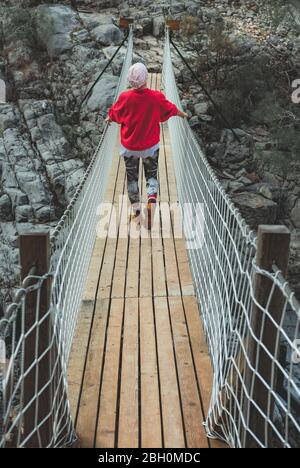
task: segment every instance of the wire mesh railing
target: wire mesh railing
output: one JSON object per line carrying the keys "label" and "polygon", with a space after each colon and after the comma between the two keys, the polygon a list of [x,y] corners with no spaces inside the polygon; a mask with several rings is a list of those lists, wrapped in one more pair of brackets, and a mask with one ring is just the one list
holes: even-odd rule
{"label": "wire mesh railing", "polygon": [[[191,215],[184,221],[186,238],[197,240],[188,251],[192,272],[214,372],[211,400],[206,422],[208,436],[221,438],[233,447],[300,447],[300,306],[283,275],[287,268],[289,234],[286,228],[261,226],[257,234],[250,229],[220,184],[203,153],[196,137],[185,119],[169,119],[169,126],[179,200],[183,210],[186,203],[200,213],[204,222],[196,223]],[[162,83],[167,98],[182,108],[173,70],[168,29],[166,30]]]}
{"label": "wire mesh railing", "polygon": [[[66,210],[51,236],[49,268],[44,275],[30,274],[23,282],[22,287],[17,293],[14,303],[9,306],[4,317],[0,322],[0,447],[64,447],[73,444],[76,439],[67,392],[67,366],[80,308],[80,304],[89,264],[96,236],[97,208],[103,199],[112,162],[114,148],[117,141],[118,126],[114,123],[105,126],[101,139],[83,179]],[[127,47],[115,98],[125,89],[128,70],[132,60],[133,34],[130,28]]]}

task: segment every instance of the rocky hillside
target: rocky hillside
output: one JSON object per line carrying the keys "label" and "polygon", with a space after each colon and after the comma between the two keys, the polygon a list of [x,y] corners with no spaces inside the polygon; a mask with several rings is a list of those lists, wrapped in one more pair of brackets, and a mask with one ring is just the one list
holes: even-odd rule
{"label": "rocky hillside", "polygon": [[300,105],[294,82],[300,78],[300,31],[299,18],[300,6],[298,2],[270,1],[217,1],[207,2],[207,7],[195,9],[188,14],[181,15],[183,32],[177,40],[211,99],[207,95],[178,58],[174,58],[177,80],[181,84],[183,103],[190,117],[189,122],[201,140],[209,160],[219,177],[225,189],[248,222],[255,230],[260,223],[273,223],[286,224],[292,232],[292,240],[289,279],[300,296]]}
{"label": "rocky hillside", "polygon": [[[138,0],[134,1],[96,1],[90,0],[51,2],[32,0],[1,1],[0,76],[5,81],[7,90],[7,103],[0,105],[0,268],[2,302],[9,298],[10,292],[18,279],[18,249],[17,240],[20,233],[47,226],[50,230],[60,217],[82,176],[100,136],[106,111],[112,102],[122,63],[124,49],[98,83],[89,99],[80,107],[82,97],[106,64],[123,38],[123,33],[117,26],[119,16],[132,16],[135,22],[134,60],[143,60],[151,71],[161,70],[165,15],[182,19],[183,32],[176,40],[239,136],[240,142],[235,141],[230,131],[198,84],[194,81],[178,57],[174,55],[176,75],[191,125],[198,134],[210,160],[226,189],[254,228],[261,222],[283,222],[293,230],[293,241],[290,274],[295,285],[300,292],[300,197],[298,164],[293,152],[300,153],[297,141],[293,143],[292,167],[286,164],[288,170],[283,175],[282,166],[274,164],[270,155],[279,153],[273,123],[251,115],[257,112],[264,113],[264,107],[268,104],[257,91],[265,80],[261,73],[246,80],[247,71],[258,58],[276,78],[280,89],[286,88],[286,94],[291,96],[291,79],[300,78],[299,65],[300,38],[297,26],[297,9],[293,3],[281,11],[281,2],[215,0],[173,1],[171,9],[169,1]],[[286,118],[291,129],[290,118],[299,126],[298,107],[289,100]],[[244,76],[237,74],[242,64]],[[235,92],[242,87],[242,95]]]}

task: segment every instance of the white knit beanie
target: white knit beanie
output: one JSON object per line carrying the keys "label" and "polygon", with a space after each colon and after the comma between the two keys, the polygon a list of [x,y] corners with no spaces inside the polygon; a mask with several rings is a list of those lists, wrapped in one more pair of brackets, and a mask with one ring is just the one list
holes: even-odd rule
{"label": "white knit beanie", "polygon": [[139,88],[147,82],[148,72],[146,67],[143,63],[139,62],[134,64],[129,68],[128,75],[128,81],[130,85],[134,88]]}

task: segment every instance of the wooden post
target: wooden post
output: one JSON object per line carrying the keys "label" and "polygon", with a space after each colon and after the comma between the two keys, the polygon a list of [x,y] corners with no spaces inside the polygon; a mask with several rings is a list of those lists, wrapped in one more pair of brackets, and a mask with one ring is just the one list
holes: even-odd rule
{"label": "wooden post", "polygon": [[[45,417],[46,419],[39,430],[40,439],[42,447],[47,447],[51,438],[51,398],[50,385],[46,386],[38,398],[37,393],[50,381],[50,356],[51,352],[49,349],[45,354],[40,362],[35,364],[24,379],[23,388],[24,407],[29,404],[29,408],[25,411],[23,420],[24,424],[24,428],[23,441],[27,438],[36,427],[36,417],[39,424]],[[34,291],[28,294],[26,298],[24,322],[22,328],[23,333],[29,333],[25,340],[24,349],[24,372],[26,372],[38,357],[42,355],[48,348],[51,340],[51,318],[47,314],[50,304],[50,280],[45,280],[40,291],[40,296],[39,307],[37,307],[38,292]],[[35,275],[41,276],[49,271],[50,250],[49,237],[49,232],[25,234],[20,236],[20,249],[21,279],[23,280],[28,274],[32,267],[35,267]],[[36,432],[33,433],[25,444],[26,447],[39,447],[40,443]],[[43,320],[43,322],[35,326],[36,322]],[[33,279],[32,284],[36,283]]]}
{"label": "wooden post", "polygon": [[166,19],[166,24],[170,29],[170,30],[174,31],[178,31],[180,28],[180,20],[172,19],[168,19],[167,21]]}
{"label": "wooden post", "polygon": [[121,17],[120,17],[119,21],[119,25],[120,29],[128,29],[130,24],[133,24],[133,18]]}
{"label": "wooden post", "polygon": [[[254,304],[251,319],[251,324],[253,332],[258,341],[261,341],[273,357],[271,359],[258,343],[253,338],[249,337],[248,348],[250,362],[254,369],[257,365],[257,372],[263,379],[266,384],[271,386],[272,382],[272,363],[274,359],[279,359],[279,350],[276,349],[276,341],[278,334],[278,329],[264,313],[259,307]],[[290,231],[284,226],[260,225],[258,229],[258,236],[256,262],[261,269],[271,272],[274,262],[286,277],[288,266],[290,239]],[[265,307],[268,303],[268,310],[276,324],[280,324],[282,317],[284,303],[284,299],[280,290],[276,287],[270,301],[270,294],[273,283],[270,279],[257,273],[255,280],[254,290],[255,298],[260,306]],[[274,401],[272,397],[269,409],[269,394],[268,390],[261,380],[255,376],[247,365],[245,379],[247,388],[256,404],[258,405],[263,414],[269,414],[272,421],[274,406]],[[250,401],[250,407],[249,428],[263,444],[268,446],[272,435],[272,431],[270,427],[265,431],[266,420]],[[246,438],[246,447],[256,447],[259,445],[247,431]],[[273,382],[276,386],[276,375]],[[246,407],[248,402],[243,406]]]}

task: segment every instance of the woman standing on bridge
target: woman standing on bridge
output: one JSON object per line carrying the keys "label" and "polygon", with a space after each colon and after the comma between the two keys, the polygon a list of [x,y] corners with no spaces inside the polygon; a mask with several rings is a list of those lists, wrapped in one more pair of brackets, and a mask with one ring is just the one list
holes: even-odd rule
{"label": "woman standing on bridge", "polygon": [[156,203],[159,184],[157,178],[160,134],[160,122],[164,122],[173,116],[187,117],[187,114],[179,110],[176,105],[167,100],[165,96],[162,92],[150,89],[147,86],[148,71],[143,63],[136,63],[130,67],[128,74],[128,80],[132,89],[121,93],[116,103],[109,109],[106,121],[121,124],[121,143],[120,154],[124,159],[126,168],[128,196],[133,208],[134,217],[140,215],[140,203],[138,179],[139,173],[139,164],[140,158],[142,158],[147,187],[148,203]]}

